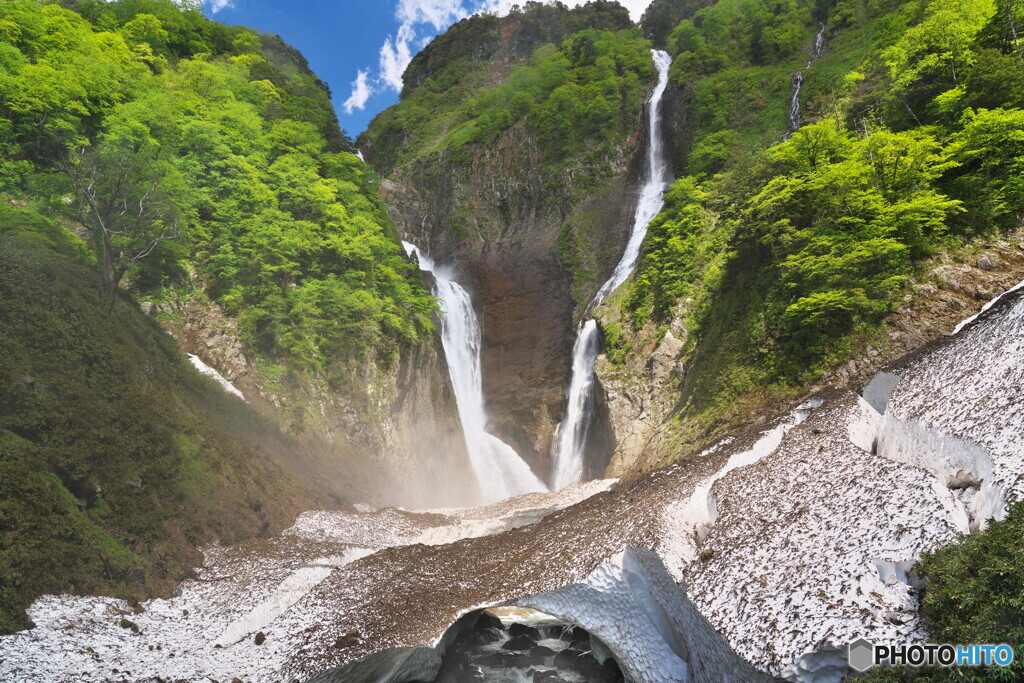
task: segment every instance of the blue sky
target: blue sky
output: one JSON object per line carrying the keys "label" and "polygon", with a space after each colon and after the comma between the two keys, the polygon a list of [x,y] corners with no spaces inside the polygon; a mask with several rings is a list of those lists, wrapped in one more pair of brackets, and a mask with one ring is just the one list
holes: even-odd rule
{"label": "blue sky", "polygon": [[[341,126],[354,137],[364,130],[375,114],[398,101],[402,73],[410,58],[435,36],[459,19],[478,11],[505,12],[517,0],[207,0],[203,8],[209,16],[228,24],[248,26],[277,34],[304,54],[317,75],[330,85]],[[619,0],[637,20],[650,0]],[[569,5],[583,4],[584,0],[562,0]]]}

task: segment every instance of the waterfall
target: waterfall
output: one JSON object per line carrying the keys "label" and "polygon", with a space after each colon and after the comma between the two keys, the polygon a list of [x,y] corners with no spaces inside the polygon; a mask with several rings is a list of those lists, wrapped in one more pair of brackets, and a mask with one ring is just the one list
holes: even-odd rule
{"label": "waterfall", "polygon": [[440,300],[442,309],[441,326],[442,342],[471,464],[477,485],[481,504],[488,504],[517,495],[548,490],[513,448],[486,431],[487,421],[482,388],[480,352],[481,346],[481,332],[470,295],[456,282],[448,269],[437,266],[415,246],[403,241],[406,252],[417,256],[421,269],[432,273],[436,281],[434,295]]}
{"label": "waterfall", "polygon": [[579,480],[583,472],[585,442],[593,415],[594,401],[594,366],[599,350],[597,322],[585,317],[629,277],[638,261],[649,222],[662,210],[664,192],[669,180],[669,173],[665,162],[661,129],[661,101],[667,86],[671,57],[664,51],[652,50],[653,59],[658,72],[658,80],[648,104],[649,136],[645,182],[642,188],[634,216],[631,234],[624,253],[611,277],[604,283],[586,309],[574,346],[571,380],[567,394],[564,418],[557,428],[552,447],[553,477],[553,489],[558,490]]}
{"label": "waterfall", "polygon": [[806,66],[794,74],[792,83],[789,112],[789,129],[784,139],[786,139],[800,127],[801,113],[800,94],[806,69],[810,68],[819,57],[823,46],[826,26],[825,22],[819,22],[820,29],[816,36],[811,56]]}

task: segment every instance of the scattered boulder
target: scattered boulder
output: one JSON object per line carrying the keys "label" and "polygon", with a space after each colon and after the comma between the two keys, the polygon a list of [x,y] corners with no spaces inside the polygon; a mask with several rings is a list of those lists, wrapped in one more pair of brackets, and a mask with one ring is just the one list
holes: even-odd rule
{"label": "scattered boulder", "polygon": [[518,652],[528,652],[536,643],[536,641],[528,635],[522,634],[511,638],[502,645],[502,649]]}
{"label": "scattered boulder", "polygon": [[266,639],[266,635],[261,631],[255,635],[254,641],[255,645],[259,646],[264,643]]}
{"label": "scattered boulder", "polygon": [[595,683],[614,683],[617,679],[616,671],[618,670],[617,664],[613,668],[602,665],[595,659],[591,653],[587,652],[580,655],[576,661],[576,669],[588,682]]}
{"label": "scattered boulder", "polygon": [[504,631],[504,624],[498,617],[486,610],[480,613],[473,627],[475,630],[480,631],[488,630],[492,629],[500,631]]}
{"label": "scattered boulder", "polygon": [[542,657],[544,658],[553,657],[557,654],[556,651],[548,647],[542,645],[538,645],[530,649],[529,654],[534,657]]}
{"label": "scattered boulder", "polygon": [[526,636],[535,641],[541,640],[542,636],[539,630],[533,627],[519,623],[514,623],[509,626],[508,631],[509,635],[514,637],[519,636]]}
{"label": "scattered boulder", "polygon": [[554,666],[562,670],[575,671],[577,658],[584,653],[580,650],[571,648],[567,648],[561,652],[557,653],[554,659]]}
{"label": "scattered boulder", "polygon": [[563,636],[563,639],[574,644],[579,643],[583,643],[585,647],[589,648],[590,637],[588,632],[577,626],[575,626]]}
{"label": "scattered boulder", "polygon": [[351,647],[359,643],[360,642],[359,633],[357,630],[351,630],[343,635],[338,637],[335,642],[335,647],[341,649]]}
{"label": "scattered boulder", "polygon": [[479,665],[495,668],[508,668],[513,666],[518,656],[507,651],[500,651],[491,653],[476,660]]}

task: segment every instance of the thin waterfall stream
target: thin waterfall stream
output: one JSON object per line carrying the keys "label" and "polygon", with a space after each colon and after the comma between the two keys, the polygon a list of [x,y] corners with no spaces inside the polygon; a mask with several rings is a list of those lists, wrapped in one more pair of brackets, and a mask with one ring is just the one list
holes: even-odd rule
{"label": "thin waterfall stream", "polygon": [[482,388],[480,351],[481,347],[481,331],[471,298],[467,291],[457,283],[449,269],[435,265],[432,260],[411,243],[402,242],[406,252],[417,256],[421,270],[432,272],[435,279],[435,296],[440,300],[442,308],[441,327],[442,342],[470,460],[477,486],[479,503],[487,504],[525,493],[549,491],[513,448],[486,431],[487,419]]}
{"label": "thin waterfall stream", "polygon": [[819,22],[820,29],[816,36],[811,56],[805,67],[796,72],[793,76],[789,107],[789,128],[786,135],[783,139],[788,139],[790,135],[800,127],[801,113],[800,95],[806,70],[811,67],[820,56],[824,43],[824,36],[826,28],[826,22]]}
{"label": "thin waterfall stream", "polygon": [[645,179],[634,216],[631,234],[624,253],[611,277],[604,283],[588,306],[578,330],[574,346],[571,379],[567,394],[564,418],[557,428],[552,447],[553,489],[558,490],[578,481],[583,475],[586,438],[592,420],[594,408],[594,367],[599,350],[599,337],[596,320],[586,318],[609,294],[626,281],[637,265],[648,225],[663,207],[663,195],[669,181],[661,129],[661,102],[668,83],[668,75],[672,60],[669,54],[660,50],[652,50],[653,59],[658,72],[658,81],[650,98],[648,109],[649,136]]}

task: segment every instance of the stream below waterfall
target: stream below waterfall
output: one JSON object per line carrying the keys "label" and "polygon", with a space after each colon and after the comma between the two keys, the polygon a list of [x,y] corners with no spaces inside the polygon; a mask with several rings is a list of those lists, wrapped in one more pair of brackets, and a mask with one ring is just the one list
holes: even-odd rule
{"label": "stream below waterfall", "polygon": [[593,418],[595,385],[594,366],[600,349],[599,334],[596,320],[586,318],[612,292],[626,281],[637,265],[648,225],[663,207],[663,195],[670,179],[664,152],[664,144],[661,126],[661,102],[668,83],[668,75],[672,60],[669,54],[660,50],[652,50],[653,59],[658,72],[658,81],[648,103],[648,126],[649,130],[645,177],[635,212],[629,240],[624,253],[611,276],[601,287],[588,306],[578,330],[574,345],[571,374],[562,421],[556,431],[552,446],[552,487],[557,490],[578,481],[584,472],[587,436]]}

